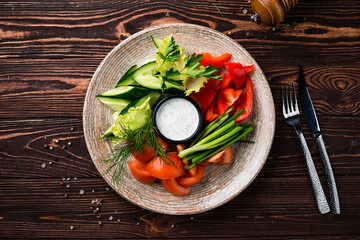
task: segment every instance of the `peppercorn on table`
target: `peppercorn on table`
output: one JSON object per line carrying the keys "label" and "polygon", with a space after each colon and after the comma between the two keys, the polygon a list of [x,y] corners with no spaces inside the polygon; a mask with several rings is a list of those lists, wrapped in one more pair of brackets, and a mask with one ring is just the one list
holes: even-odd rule
{"label": "peppercorn on table", "polygon": [[[360,105],[359,62],[360,8],[357,1],[301,1],[286,14],[284,21],[275,26],[258,25],[250,20],[251,10],[249,1],[218,1],[93,1],[43,1],[39,2],[5,1],[0,2],[0,83],[1,89],[0,110],[0,239],[49,239],[72,238],[97,239],[109,238],[190,239],[198,238],[215,239],[233,238],[240,239],[356,239],[360,234],[360,200],[360,168],[358,162],[360,154]],[[155,25],[178,22],[196,24],[212,28],[229,36],[243,46],[260,65],[270,84],[276,108],[276,131],[272,149],[265,165],[253,183],[243,192],[228,203],[210,211],[194,215],[174,216],[150,212],[128,202],[111,189],[99,174],[90,158],[85,143],[82,122],[82,113],[85,96],[90,80],[101,61],[117,44],[138,31]],[[299,65],[303,65],[308,86],[320,124],[337,183],[341,208],[341,215],[319,215],[301,149],[296,136],[283,120],[280,107],[280,84],[296,81]],[[311,133],[303,120],[304,134],[328,198],[329,196],[321,157]]]}

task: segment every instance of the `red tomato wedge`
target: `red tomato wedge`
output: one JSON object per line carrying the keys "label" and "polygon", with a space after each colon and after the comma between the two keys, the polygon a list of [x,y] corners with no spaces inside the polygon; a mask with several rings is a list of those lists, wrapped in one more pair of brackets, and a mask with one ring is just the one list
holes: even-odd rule
{"label": "red tomato wedge", "polygon": [[220,93],[218,98],[217,103],[218,114],[221,115],[238,100],[242,92],[242,90],[235,90],[231,88],[224,88]]}
{"label": "red tomato wedge", "polygon": [[132,153],[132,154],[136,160],[143,162],[146,162],[154,158],[154,152],[153,148],[148,146],[147,144],[144,148],[145,149],[141,152],[136,153]]}
{"label": "red tomato wedge", "polygon": [[169,152],[171,153],[167,153],[167,155],[174,163],[174,165],[167,160],[170,163],[166,164],[163,161],[159,156],[152,161],[151,161],[146,165],[145,170],[149,172],[152,176],[161,179],[171,179],[176,178],[184,174],[184,165],[182,161],[175,152]]}
{"label": "red tomato wedge", "polygon": [[150,184],[156,180],[156,178],[150,175],[150,173],[145,170],[146,163],[136,160],[132,160],[134,161],[129,161],[128,164],[130,170],[134,178],[138,180],[140,182],[146,184]]}
{"label": "red tomato wedge", "polygon": [[196,175],[192,176],[183,176],[176,179],[177,182],[184,187],[190,187],[198,183],[202,178],[204,174],[205,170],[205,166],[203,165],[196,165],[194,168],[196,167],[197,168]]}
{"label": "red tomato wedge", "polygon": [[231,146],[230,146],[226,148],[208,159],[207,159],[203,162],[199,163],[202,165],[212,165],[227,164],[231,163],[233,158],[233,154]]}
{"label": "red tomato wedge", "polygon": [[244,109],[247,110],[234,121],[239,122],[245,119],[250,115],[252,107],[253,91],[252,87],[252,83],[249,75],[247,73],[245,81],[245,90],[244,94],[241,95],[237,102],[237,106],[236,111],[237,112],[244,108]]}
{"label": "red tomato wedge", "polygon": [[[144,162],[147,162],[153,159],[154,157],[154,151],[152,147],[147,145],[146,145],[143,151],[136,153],[133,152],[132,154],[136,160]],[[169,143],[166,142],[159,137],[157,137],[158,142],[159,142],[162,147],[163,151],[166,152],[169,148]]]}
{"label": "red tomato wedge", "polygon": [[203,53],[203,56],[200,62],[201,65],[207,67],[205,66],[211,65],[216,67],[219,68],[223,67],[226,62],[231,58],[232,54],[228,53],[225,53],[220,56],[216,57],[209,53]]}
{"label": "red tomato wedge", "polygon": [[228,164],[232,162],[233,158],[233,154],[232,147],[230,146],[224,149],[225,151],[224,150],[223,161],[220,163],[224,164]]}
{"label": "red tomato wedge", "polygon": [[170,147],[170,144],[169,143],[165,141],[161,138],[157,136],[158,137],[156,137],[158,141],[162,147],[163,151],[165,152],[169,151]]}
{"label": "red tomato wedge", "polygon": [[177,183],[178,182],[174,179],[170,179],[166,180],[165,179],[160,181],[162,185],[169,193],[180,196],[184,196],[189,195],[191,191],[190,188],[191,187],[184,187]]}
{"label": "red tomato wedge", "polygon": [[209,158],[199,164],[202,165],[214,165],[221,164],[221,163],[223,160],[223,158],[225,150],[223,150]]}

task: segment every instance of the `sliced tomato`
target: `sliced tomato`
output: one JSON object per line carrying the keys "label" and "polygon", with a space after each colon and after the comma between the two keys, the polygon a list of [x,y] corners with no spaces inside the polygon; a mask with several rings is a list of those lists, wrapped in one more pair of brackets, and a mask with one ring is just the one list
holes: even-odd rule
{"label": "sliced tomato", "polygon": [[244,108],[245,109],[245,113],[244,113],[238,117],[238,118],[234,121],[239,122],[245,119],[250,115],[252,107],[253,96],[253,92],[251,79],[249,75],[247,73],[245,81],[245,87],[244,94],[241,95],[237,102],[237,106],[236,111],[237,112]]}
{"label": "sliced tomato", "polygon": [[196,176],[198,172],[198,165],[194,165],[196,166],[190,169],[186,169],[185,172],[185,176]]}
{"label": "sliced tomato", "polygon": [[169,151],[170,147],[170,144],[169,143],[165,141],[161,138],[158,136],[156,137],[158,141],[162,147],[163,151],[165,152]]}
{"label": "sliced tomato", "polygon": [[182,161],[175,152],[169,152],[171,153],[167,153],[168,158],[171,159],[174,163],[174,165],[167,160],[168,161],[167,165],[160,157],[155,158],[153,161],[151,161],[146,165],[145,170],[146,170],[153,176],[160,179],[169,179],[176,178],[184,174],[184,165]]}
{"label": "sliced tomato", "polygon": [[228,164],[232,162],[233,158],[233,154],[232,147],[230,146],[229,146],[224,149],[223,162],[222,160],[221,164]]}
{"label": "sliced tomato", "polygon": [[231,146],[228,146],[223,150],[211,157],[200,163],[200,165],[212,165],[227,164],[231,163],[233,158],[233,154]]}
{"label": "sliced tomato", "polygon": [[[142,151],[137,153],[132,152],[132,154],[136,160],[144,162],[147,162],[153,159],[155,154],[152,146],[150,146],[146,145]],[[161,145],[164,152],[168,151],[169,147],[169,143],[166,142],[159,137],[157,135],[157,139],[160,144]]]}
{"label": "sliced tomato", "polygon": [[216,57],[209,53],[203,53],[203,56],[200,62],[201,65],[207,67],[205,66],[211,65],[216,67],[219,68],[223,67],[226,62],[231,58],[232,54],[228,53],[225,53],[220,56]]}
{"label": "sliced tomato", "polygon": [[128,164],[130,170],[134,178],[138,180],[140,182],[146,184],[150,184],[156,180],[156,178],[151,175],[150,174],[150,173],[145,170],[146,163],[136,160],[132,160],[134,161],[129,161]]}
{"label": "sliced tomato", "polygon": [[143,151],[136,153],[133,152],[132,154],[136,160],[143,162],[147,162],[154,158],[154,152],[153,148],[147,145],[146,145],[143,150]]}
{"label": "sliced tomato", "polygon": [[205,166],[203,165],[196,165],[193,169],[196,167],[197,168],[196,175],[192,176],[183,176],[176,179],[177,182],[181,185],[185,187],[190,187],[198,183],[202,178],[204,174],[205,170]]}
{"label": "sliced tomato", "polygon": [[199,164],[201,165],[213,165],[220,164],[223,160],[223,158],[225,150],[223,150],[209,158],[204,161]]}
{"label": "sliced tomato", "polygon": [[198,100],[200,104],[200,107],[202,111],[203,114],[209,106],[212,101],[215,97],[218,90],[219,89],[222,82],[218,80],[214,79],[208,79],[207,82],[204,87],[202,87],[198,93],[196,95]]}
{"label": "sliced tomato", "polygon": [[166,180],[164,178],[161,182],[162,186],[170,193],[174,195],[183,196],[189,195],[191,191],[190,188],[191,187],[184,187],[177,183],[178,182],[174,179],[170,179]]}
{"label": "sliced tomato", "polygon": [[236,102],[239,98],[242,92],[242,90],[235,90],[231,88],[224,88],[220,93],[218,98],[217,103],[218,114],[221,115]]}

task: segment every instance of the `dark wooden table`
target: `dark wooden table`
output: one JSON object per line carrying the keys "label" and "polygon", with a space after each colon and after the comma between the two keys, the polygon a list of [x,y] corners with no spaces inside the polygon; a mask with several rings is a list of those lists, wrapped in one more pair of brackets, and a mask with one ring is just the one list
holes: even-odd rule
{"label": "dark wooden table", "polygon": [[[250,10],[249,2],[220,0],[215,1],[64,1],[1,1],[0,6],[0,229],[0,238],[10,239],[21,238],[49,239],[70,238],[171,238],[189,239],[198,237],[218,239],[222,238],[295,239],[311,238],[320,239],[360,239],[360,125],[360,38],[360,6],[358,0],[339,1],[335,0],[321,1],[304,0],[288,14],[284,22],[274,28],[249,22],[249,14],[243,14],[242,9]],[[270,155],[262,171],[250,187],[232,201],[212,211],[192,216],[169,216],[146,211],[128,202],[112,191],[101,177],[90,159],[84,140],[82,126],[82,111],[85,94],[90,80],[97,67],[109,51],[127,37],[147,27],[170,22],[183,22],[203,25],[227,34],[248,50],[264,71],[272,90],[276,107],[276,134]],[[296,80],[299,64],[304,66],[310,91],[319,119],[338,185],[342,211],[341,215],[320,215],[316,206],[301,149],[295,132],[286,125],[280,113],[280,84]],[[324,185],[326,184],[320,156],[309,129],[303,124],[305,135]],[[103,199],[100,213],[102,217],[98,220],[90,208],[92,199]],[[245,37],[247,32],[254,35],[249,38]],[[81,189],[86,191],[83,195],[78,194]],[[54,148],[44,148],[45,143]]]}

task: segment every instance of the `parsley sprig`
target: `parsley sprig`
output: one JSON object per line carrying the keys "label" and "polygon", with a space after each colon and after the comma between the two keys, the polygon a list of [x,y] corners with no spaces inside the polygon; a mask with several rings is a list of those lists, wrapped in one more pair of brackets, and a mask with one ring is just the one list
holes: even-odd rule
{"label": "parsley sprig", "polygon": [[[204,54],[194,54],[196,53],[191,54],[187,53],[186,55],[185,64],[184,68],[179,71],[172,68],[168,70],[158,76],[162,78],[162,90],[164,90],[166,86],[166,82],[168,82],[178,86],[183,86],[183,81],[174,79],[174,77],[182,75],[191,77],[196,78],[204,77],[211,78],[223,81],[220,75],[213,75],[219,71],[217,67],[209,65],[205,67],[200,67],[200,62]],[[177,62],[180,55],[181,51],[179,47],[175,42],[174,37],[172,36],[165,50],[164,54],[157,50],[157,55],[163,60],[161,64],[158,69],[159,74],[165,62]]]}
{"label": "parsley sprig", "polygon": [[159,69],[161,69],[165,62],[177,62],[180,54],[180,50],[178,45],[175,42],[174,38],[172,36],[167,46],[164,54],[158,51],[157,54],[163,61]]}

